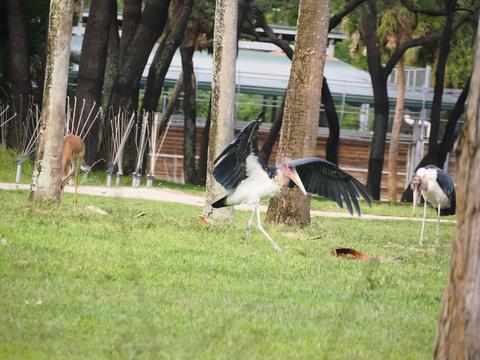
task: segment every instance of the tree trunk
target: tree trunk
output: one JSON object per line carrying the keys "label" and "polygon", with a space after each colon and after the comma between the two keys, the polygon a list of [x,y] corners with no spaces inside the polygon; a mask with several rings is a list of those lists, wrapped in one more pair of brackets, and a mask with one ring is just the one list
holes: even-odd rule
{"label": "tree trunk", "polygon": [[112,15],[110,24],[109,28],[109,32],[107,54],[106,62],[105,67],[105,74],[103,83],[102,98],[102,106],[106,113],[108,110],[108,103],[112,90],[115,78],[118,72],[119,60],[119,47],[120,41],[118,29],[116,14],[117,9],[116,5],[112,11]]}
{"label": "tree trunk", "polygon": [[149,71],[142,107],[148,111],[156,111],[164,83],[165,77],[170,66],[173,57],[176,51],[181,44],[192,8],[193,0],[178,0],[175,3],[171,22],[160,43],[158,47],[151,65]]}
{"label": "tree trunk", "polygon": [[73,8],[73,0],[50,0],[50,6],[47,59],[46,61],[46,75],[44,89],[44,95],[42,107],[42,116],[36,157],[33,174],[31,190],[29,198],[33,200],[50,199],[60,200],[61,171],[61,156],[63,144],[65,111],[65,103],[68,80],[68,76]]}
{"label": "tree trunk", "polygon": [[439,46],[439,55],[435,72],[435,78],[434,93],[432,103],[430,121],[431,125],[430,132],[428,152],[434,154],[434,159],[436,156],[439,134],[441,109],[442,103],[443,91],[445,84],[445,71],[449,53],[450,51],[450,44],[453,33],[452,27],[455,14],[455,9],[457,4],[457,0],[445,0],[445,8],[448,12]]}
{"label": "tree trunk", "polygon": [[198,168],[198,179],[199,184],[204,185],[206,184],[207,171],[208,153],[209,135],[211,123],[211,106],[212,102],[210,96],[209,106],[205,126],[202,132],[200,150]]}
{"label": "tree trunk", "polygon": [[461,93],[458,98],[454,107],[450,114],[447,122],[441,144],[439,145],[438,152],[438,156],[436,165],[441,168],[443,168],[448,154],[452,150],[458,134],[459,132],[458,125],[458,121],[465,110],[465,103],[469,92],[470,78],[465,85]]}
{"label": "tree trunk", "polygon": [[[339,120],[336,111],[335,105],[326,79],[324,76],[321,94],[321,102],[323,103],[329,128],[329,137],[326,146],[326,159],[336,164],[338,163],[339,129]],[[278,38],[267,23],[262,11],[257,8],[255,10],[255,16],[259,25],[264,31],[271,43],[277,45],[285,54],[291,61],[294,53],[291,46],[285,40]],[[280,131],[282,125],[283,109],[285,103],[283,99],[281,107],[281,113],[280,117],[276,117],[274,124],[271,128],[268,136],[261,153],[261,159],[267,162],[270,156],[271,151]],[[342,17],[349,13],[345,11],[342,15],[329,20],[329,31],[338,24]],[[353,5],[350,11],[353,11],[357,5]],[[355,3],[359,3],[365,0],[359,0]]]}
{"label": "tree trunk", "polygon": [[405,90],[404,81],[404,61],[403,56],[397,64],[397,95],[394,119],[390,138],[389,153],[388,157],[389,163],[388,191],[389,195],[389,200],[393,202],[397,202],[397,162],[399,147],[399,140],[401,124],[403,119],[404,97]]}
{"label": "tree trunk", "polygon": [[[295,159],[313,155],[317,138],[317,133],[320,110],[320,100],[326,53],[329,18],[329,0],[300,0],[296,44],[285,103],[284,118],[280,138],[277,158],[289,157]],[[309,199],[301,194],[300,190],[296,189],[292,191],[287,190],[270,201],[267,216],[267,221],[276,224],[293,224],[303,226],[310,224]]]}
{"label": "tree trunk", "polygon": [[32,94],[28,40],[25,8],[23,0],[8,0],[8,21],[9,65],[9,71],[8,75],[10,82],[12,99],[15,105],[15,111],[18,116],[11,120],[9,128],[14,130],[8,133],[7,146],[14,148],[21,146],[20,141],[20,133],[23,129],[28,110],[29,98]]}
{"label": "tree trunk", "polygon": [[327,79],[324,76],[323,80],[322,91],[322,101],[326,115],[327,120],[329,129],[329,136],[327,140],[326,147],[326,160],[338,165],[338,157],[339,141],[340,129],[338,116],[336,110],[335,104],[328,85]]}
{"label": "tree trunk", "polygon": [[[122,62],[134,36],[142,16],[142,0],[124,0],[122,26],[122,35],[119,41],[119,52],[117,60],[118,64]],[[140,78],[136,83],[132,85],[131,98],[132,104],[138,104],[140,82]],[[117,68],[117,72],[115,75],[119,74]],[[134,106],[135,110],[138,106]]]}
{"label": "tree trunk", "polygon": [[266,138],[264,142],[261,150],[259,155],[259,159],[263,164],[268,164],[273,148],[277,140],[281,130],[283,121],[285,102],[286,95],[284,95],[282,101],[281,105],[275,117],[274,121]]}
{"label": "tree trunk", "polygon": [[[81,127],[90,125],[90,120],[87,115],[96,113],[101,103],[102,90],[105,73],[110,25],[112,21],[112,16],[116,16],[116,0],[93,0],[90,9],[81,52],[76,91],[77,100],[81,103],[85,100],[85,106],[81,112],[77,106],[76,123],[82,124]],[[93,125],[89,133],[85,139],[85,156],[86,162],[91,164],[95,161],[99,148],[99,119]]]}
{"label": "tree trunk", "polygon": [[205,216],[210,220],[231,218],[233,214],[233,208],[212,209],[211,204],[221,196],[225,194],[225,190],[215,181],[212,174],[214,166],[213,162],[220,153],[231,141],[234,133],[235,81],[237,38],[238,0],[216,0],[213,53],[213,67],[211,120],[208,155],[206,187],[206,201],[204,209]]}
{"label": "tree trunk", "polygon": [[478,230],[480,226],[480,188],[478,184],[480,173],[480,119],[479,114],[480,92],[480,28],[477,32],[474,70],[470,86],[471,90],[469,94],[467,116],[463,134],[459,144],[457,186],[457,225],[452,252],[452,261],[447,286],[444,293],[442,315],[439,323],[434,354],[434,359],[480,359],[480,344],[479,340],[480,328],[480,236]]}
{"label": "tree trunk", "polygon": [[122,61],[129,47],[134,36],[141,19],[142,15],[142,0],[124,0],[122,19],[122,35],[120,41],[120,47],[119,52],[120,61]]}
{"label": "tree trunk", "polygon": [[195,44],[198,33],[198,28],[195,24],[187,29],[183,43],[180,50],[181,52],[183,75],[184,85],[184,98],[183,102],[184,114],[184,153],[183,166],[185,183],[192,184],[198,184],[195,156],[196,132],[196,81],[193,64],[193,57],[195,49]]}
{"label": "tree trunk", "polygon": [[389,105],[387,83],[387,77],[383,69],[381,61],[381,54],[377,34],[377,23],[373,21],[377,16],[376,6],[373,0],[368,0],[370,12],[365,15],[362,20],[360,30],[367,48],[367,59],[368,67],[371,78],[374,97],[374,121],[372,143],[371,143],[368,167],[367,188],[371,193],[374,199],[379,200],[381,193],[381,182],[384,159],[386,135],[388,125]]}
{"label": "tree trunk", "polygon": [[170,0],[147,0],[140,22],[130,43],[122,58],[118,73],[112,93],[111,103],[114,109],[123,108],[129,110],[138,107],[131,101],[137,85],[140,79],[154,44],[162,33],[168,17],[168,11]]}

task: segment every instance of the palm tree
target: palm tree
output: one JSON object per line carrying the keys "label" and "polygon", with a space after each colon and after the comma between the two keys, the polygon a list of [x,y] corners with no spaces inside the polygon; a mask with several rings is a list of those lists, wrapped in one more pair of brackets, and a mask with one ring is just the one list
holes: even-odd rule
{"label": "palm tree", "polygon": [[[418,25],[418,18],[411,12],[401,5],[397,4],[383,12],[382,17],[382,21],[378,29],[378,34],[382,42],[385,49],[395,49],[401,43],[420,35],[418,29],[424,28]],[[388,192],[390,201],[397,202],[397,162],[399,146],[399,140],[401,123],[403,119],[404,100],[405,94],[404,69],[405,59],[407,55],[403,53],[398,62],[396,68],[397,90],[397,95],[394,119],[391,132],[388,159],[389,172],[388,181]]]}

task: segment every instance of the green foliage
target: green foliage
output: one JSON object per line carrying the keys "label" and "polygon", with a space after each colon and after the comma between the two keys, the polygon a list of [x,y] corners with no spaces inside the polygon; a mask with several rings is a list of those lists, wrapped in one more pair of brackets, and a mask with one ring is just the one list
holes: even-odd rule
{"label": "green foliage", "polygon": [[454,33],[452,41],[452,47],[447,61],[446,74],[446,87],[463,88],[471,73],[473,68],[474,54],[475,31],[472,26],[468,25]]}
{"label": "green foliage", "polygon": [[[425,359],[431,355],[449,262],[453,224],[442,224],[440,246],[434,249],[417,247],[419,227],[409,221],[368,221],[360,219],[316,218],[308,228],[268,228],[269,233],[287,250],[281,254],[275,253],[260,233],[253,231],[250,243],[243,245],[242,236],[249,213],[237,212],[234,221],[225,225],[205,226],[198,221],[199,208],[146,201],[80,196],[78,207],[72,207],[70,194],[60,206],[26,203],[27,192],[0,190],[0,276],[2,283],[0,290],[0,358],[6,358],[192,358],[315,358],[319,356],[330,359]],[[338,259],[330,255],[332,246],[349,246],[379,257],[382,261],[368,262]],[[85,210],[88,204],[107,210],[108,216],[93,214]],[[434,224],[427,224],[427,241],[433,241]],[[135,218],[141,211],[146,215]]]}

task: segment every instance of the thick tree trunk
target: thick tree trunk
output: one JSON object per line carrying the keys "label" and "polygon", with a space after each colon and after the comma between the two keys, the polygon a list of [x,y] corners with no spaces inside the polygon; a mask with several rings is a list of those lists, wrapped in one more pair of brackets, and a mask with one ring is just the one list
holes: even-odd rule
{"label": "thick tree trunk", "polygon": [[[116,0],[93,0],[91,4],[90,10],[81,52],[76,91],[77,100],[81,103],[85,100],[85,106],[82,113],[77,107],[76,121],[84,126],[89,126],[91,119],[88,119],[88,115],[92,113],[95,114],[101,104],[103,82],[105,75],[105,69],[107,57],[108,42],[112,17],[116,15]],[[100,136],[99,131],[99,119],[96,120],[85,140],[86,162],[91,164],[95,161],[99,148],[99,140]]]}
{"label": "thick tree trunk", "polygon": [[435,78],[434,93],[432,103],[430,121],[431,124],[429,142],[429,153],[437,153],[437,148],[439,135],[441,107],[442,105],[443,91],[445,84],[445,71],[449,53],[450,51],[450,44],[453,33],[453,22],[455,14],[455,9],[457,5],[457,0],[445,0],[445,7],[448,12],[439,46],[440,49],[435,72]]}
{"label": "thick tree trunk", "polygon": [[[339,120],[336,111],[335,105],[326,79],[324,76],[323,81],[321,95],[321,102],[323,103],[329,128],[329,137],[326,146],[326,159],[336,164],[338,163],[339,129]],[[263,13],[256,7],[255,12],[256,19],[259,25],[264,31],[271,43],[277,45],[285,54],[291,61],[294,53],[291,46],[285,40],[278,38],[267,23]],[[284,99],[280,108],[281,116],[275,118],[274,124],[271,128],[268,136],[261,153],[261,159],[267,162],[270,156],[271,151],[280,131],[282,125],[283,109],[285,103]],[[329,31],[338,24],[341,18],[349,12],[329,20]],[[352,5],[351,12],[358,5]],[[354,3],[360,3],[365,0],[358,0]]]}
{"label": "thick tree trunk", "polygon": [[176,51],[181,44],[192,8],[193,0],[180,0],[175,2],[175,6],[173,12],[172,19],[158,47],[151,65],[149,71],[142,107],[148,111],[156,111],[164,83],[165,77],[170,66],[173,57]]}
{"label": "thick tree trunk", "polygon": [[367,48],[367,59],[369,71],[371,77],[374,96],[374,116],[373,135],[370,150],[367,183],[367,188],[371,193],[374,199],[379,200],[381,192],[381,182],[384,159],[386,136],[388,125],[389,105],[387,85],[387,76],[383,69],[381,61],[381,54],[377,37],[376,22],[371,20],[376,18],[376,5],[372,0],[368,0],[370,12],[365,15],[362,21],[360,30]]}
{"label": "thick tree trunk", "polygon": [[[313,155],[315,148],[320,110],[320,100],[326,52],[329,17],[329,0],[300,0],[295,53],[293,58],[286,98],[283,122],[280,138],[277,158],[289,157],[295,159]],[[292,224],[303,226],[310,224],[309,200],[296,189],[292,191],[288,190],[271,200],[267,214],[267,221],[276,224]]]}
{"label": "thick tree trunk", "polygon": [[479,340],[480,328],[480,235],[478,230],[480,226],[480,188],[477,183],[480,176],[480,114],[479,110],[480,96],[480,31],[477,31],[475,62],[471,83],[471,89],[468,101],[467,119],[464,128],[463,134],[459,144],[457,186],[457,225],[452,252],[452,261],[447,286],[444,293],[442,315],[439,323],[434,354],[434,359],[480,359],[480,344]]}
{"label": "thick tree trunk", "polygon": [[112,93],[112,98],[111,103],[114,109],[123,108],[127,110],[134,109],[138,106],[131,101],[137,85],[141,77],[151,51],[156,41],[162,33],[168,17],[168,11],[170,0],[147,0],[140,22],[130,43],[122,58],[118,73]]}
{"label": "thick tree trunk", "polygon": [[105,75],[103,83],[102,98],[102,104],[105,114],[108,110],[108,103],[112,90],[115,78],[118,72],[119,60],[119,48],[120,40],[118,30],[117,20],[116,15],[117,10],[116,6],[112,11],[112,15],[110,24],[109,28],[109,32],[107,54],[106,62],[105,67]]}
{"label": "thick tree trunk", "polygon": [[[122,26],[122,35],[119,41],[119,52],[117,60],[118,64],[122,63],[122,62],[134,36],[142,16],[142,0],[124,0]],[[139,94],[140,78],[136,83],[132,85],[131,97],[131,101],[135,110],[137,107]],[[119,74],[117,68],[117,72],[115,75]]]}
{"label": "thick tree trunk", "polygon": [[327,140],[326,147],[326,159],[334,164],[338,164],[338,157],[339,141],[340,129],[338,116],[336,110],[335,104],[328,85],[326,77],[323,78],[322,93],[322,102],[324,106],[324,111],[325,111],[329,129],[329,136]]}
{"label": "thick tree trunk", "polygon": [[20,145],[20,133],[23,129],[28,110],[29,98],[32,94],[28,40],[25,8],[23,0],[8,0],[8,18],[9,68],[8,77],[10,81],[12,99],[15,105],[15,111],[18,116],[11,120],[9,128],[14,130],[8,133],[7,146],[17,149]]}
{"label": "thick tree trunk", "polygon": [[216,0],[213,54],[212,104],[211,111],[211,123],[209,137],[209,142],[206,187],[206,203],[204,209],[205,216],[211,220],[232,218],[233,214],[233,208],[213,209],[210,205],[226,192],[215,180],[212,174],[214,165],[213,163],[216,158],[232,139],[234,131],[234,121],[235,79],[237,39],[238,1]]}
{"label": "thick tree trunk", "polygon": [[388,157],[389,163],[388,191],[389,195],[389,200],[393,202],[397,202],[397,162],[399,147],[399,140],[401,124],[403,119],[404,97],[405,90],[404,81],[404,61],[402,57],[401,59],[397,64],[397,99],[395,110],[395,114],[390,138],[389,153]]}
{"label": "thick tree trunk", "polygon": [[48,44],[48,48],[46,64],[46,73],[42,111],[42,117],[39,135],[39,140],[33,174],[31,191],[29,196],[31,200],[50,199],[60,200],[61,171],[61,156],[63,144],[65,111],[65,103],[68,80],[68,76],[73,8],[73,0],[50,0],[50,6]]}
{"label": "thick tree trunk", "polygon": [[119,52],[120,61],[122,61],[129,47],[134,36],[141,19],[142,15],[142,0],[124,0],[123,10],[122,17],[122,35],[120,41],[120,54]]}
{"label": "thick tree trunk", "polygon": [[185,34],[185,38],[180,50],[181,52],[184,86],[184,96],[183,105],[184,111],[184,153],[183,166],[185,183],[192,184],[198,184],[195,156],[196,132],[196,81],[193,64],[193,56],[195,49],[195,44],[198,33],[198,28],[195,24],[188,28]]}

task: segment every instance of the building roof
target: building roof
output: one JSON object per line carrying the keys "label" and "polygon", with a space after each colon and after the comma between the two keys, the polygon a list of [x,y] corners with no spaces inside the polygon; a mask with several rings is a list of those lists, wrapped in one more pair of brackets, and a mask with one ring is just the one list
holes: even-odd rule
{"label": "building roof", "polygon": [[[256,93],[272,95],[282,95],[287,87],[290,72],[291,62],[281,50],[273,51],[262,51],[240,48],[237,61],[236,78],[236,84],[240,91],[250,93]],[[345,97],[347,102],[354,103],[373,103],[373,93],[369,73],[333,57],[328,57],[325,65],[324,74],[328,80],[329,86],[334,98],[340,98]],[[206,52],[195,52],[193,61],[197,80],[200,88],[210,88],[212,77],[212,56]],[[421,108],[423,102],[427,108],[431,104],[433,93],[432,89],[420,86],[406,88],[406,106]],[[176,81],[181,70],[181,57],[178,50],[174,56],[166,77],[167,84]],[[451,108],[456,100],[460,91],[455,89],[446,89],[443,101],[445,108]],[[148,71],[158,45],[156,44],[149,58],[142,77],[142,82],[145,82],[148,75]],[[83,37],[73,35],[72,40],[72,50],[80,51]],[[396,97],[396,85],[389,85],[389,97],[393,103]]]}

